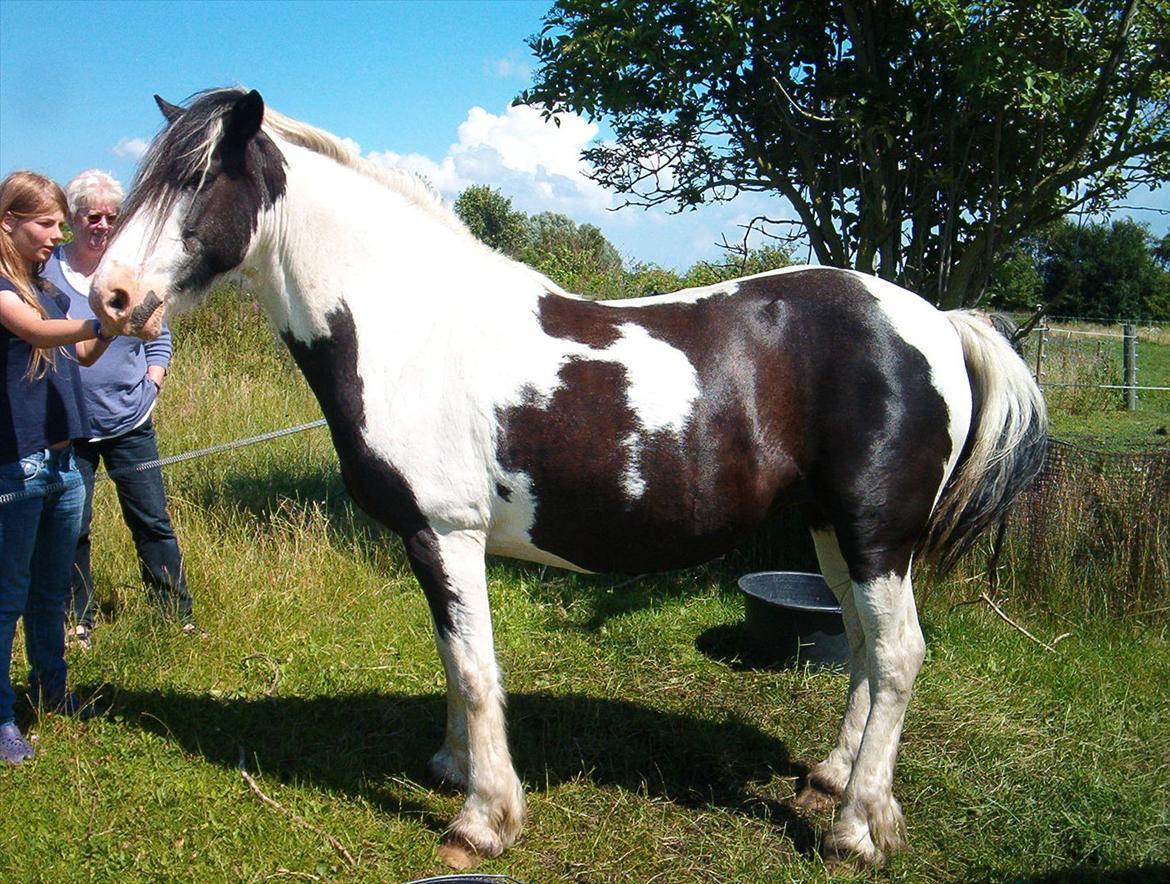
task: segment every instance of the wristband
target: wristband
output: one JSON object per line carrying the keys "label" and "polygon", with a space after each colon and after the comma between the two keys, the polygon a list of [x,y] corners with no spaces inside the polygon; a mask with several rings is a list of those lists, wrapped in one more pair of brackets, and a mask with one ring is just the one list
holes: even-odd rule
{"label": "wristband", "polygon": [[112,341],[118,335],[107,335],[103,334],[101,321],[95,317],[92,321],[92,328],[98,341],[108,342]]}

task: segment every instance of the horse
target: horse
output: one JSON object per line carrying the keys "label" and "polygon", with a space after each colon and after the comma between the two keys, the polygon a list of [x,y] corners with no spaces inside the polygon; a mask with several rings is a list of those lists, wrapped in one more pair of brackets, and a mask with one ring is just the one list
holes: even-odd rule
{"label": "horse", "polygon": [[411,174],[378,167],[331,134],[268,109],[258,92],[232,88],[199,92],[180,106],[154,96],[166,120],[141,161],[122,219],[93,280],[90,301],[103,326],[150,338],[168,313],[192,305],[226,274],[241,272],[321,404],[348,492],[360,508],[398,534],[429,607],[448,690],[446,734],[427,770],[467,795],[438,848],[445,863],[460,869],[507,850],[522,830],[526,800],[510,755],[485,574],[486,553],[580,571],[641,574],[690,566],[718,557],[784,506],[800,506],[808,519],[821,571],[840,603],[851,651],[846,707],[834,748],[811,769],[795,801],[806,808],[841,803],[822,841],[829,857],[877,866],[905,841],[904,815],[891,789],[904,715],[925,650],[910,579],[916,556],[951,563],[1002,517],[1042,464],[1047,422],[1043,399],[1026,366],[980,313],[943,311],[889,282],[853,271],[814,266],[789,268],[670,294],[613,302],[584,300],[478,241],[429,186]]}

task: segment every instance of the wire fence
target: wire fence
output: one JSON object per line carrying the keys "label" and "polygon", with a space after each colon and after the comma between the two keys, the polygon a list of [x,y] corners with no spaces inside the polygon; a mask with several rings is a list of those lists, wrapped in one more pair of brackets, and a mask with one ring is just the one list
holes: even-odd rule
{"label": "wire fence", "polygon": [[[326,423],[324,419],[314,421],[260,434],[183,453],[144,462],[110,472],[101,472],[95,475],[95,482],[137,472],[141,472],[257,444],[322,426]],[[56,483],[36,488],[0,494],[0,505],[61,492],[68,487],[67,483]]]}
{"label": "wire fence", "polygon": [[1051,392],[1049,405],[1075,415],[1121,407],[1131,411],[1138,410],[1143,399],[1147,399],[1158,409],[1170,407],[1170,373],[1167,369],[1167,354],[1170,350],[1170,326],[1123,322],[1119,328],[1109,328],[1083,320],[1042,316],[1016,344],[1041,388]]}
{"label": "wire fence", "polygon": [[1008,519],[1001,574],[1017,598],[1044,606],[1105,616],[1166,615],[1170,610],[1170,445],[1163,449],[1139,452],[1105,451],[1051,439],[1043,469],[1032,486],[1022,495]]}
{"label": "wire fence", "polygon": [[[995,588],[1005,588],[1025,603],[1104,616],[1150,615],[1170,618],[1170,445],[1161,450],[1131,453],[1104,451],[1050,438],[1044,466],[1033,485],[1024,492],[1008,518],[994,556]],[[130,468],[97,474],[95,481],[133,472],[161,468],[254,445],[326,425],[322,419],[153,460]],[[786,563],[808,553],[807,534],[797,540],[772,533],[747,545],[749,558],[765,550],[773,564],[779,548]],[[0,495],[0,505],[64,490],[63,484]],[[816,570],[815,560],[803,561],[806,570]]]}

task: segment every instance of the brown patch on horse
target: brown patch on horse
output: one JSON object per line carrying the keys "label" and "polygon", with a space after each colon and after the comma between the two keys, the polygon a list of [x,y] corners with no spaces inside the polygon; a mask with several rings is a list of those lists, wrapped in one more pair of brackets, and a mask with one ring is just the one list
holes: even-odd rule
{"label": "brown patch on horse", "polygon": [[543,330],[550,336],[573,341],[598,349],[605,349],[618,341],[621,336],[620,327],[626,314],[597,302],[579,300],[548,293],[539,300],[539,319]]}

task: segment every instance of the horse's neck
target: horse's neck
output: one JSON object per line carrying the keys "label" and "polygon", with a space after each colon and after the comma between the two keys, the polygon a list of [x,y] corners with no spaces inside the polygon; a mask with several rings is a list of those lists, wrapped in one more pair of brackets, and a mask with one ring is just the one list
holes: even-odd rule
{"label": "horse's neck", "polygon": [[[278,330],[306,343],[329,334],[329,314],[348,309],[361,327],[373,328],[391,344],[405,345],[428,338],[433,325],[472,321],[484,308],[484,280],[502,280],[495,288],[510,290],[508,276],[525,277],[524,267],[507,262],[440,217],[387,186],[303,148],[281,146],[289,159],[286,196],[262,220],[254,266],[263,302]],[[492,309],[503,309],[507,294],[500,290],[501,301]]]}

